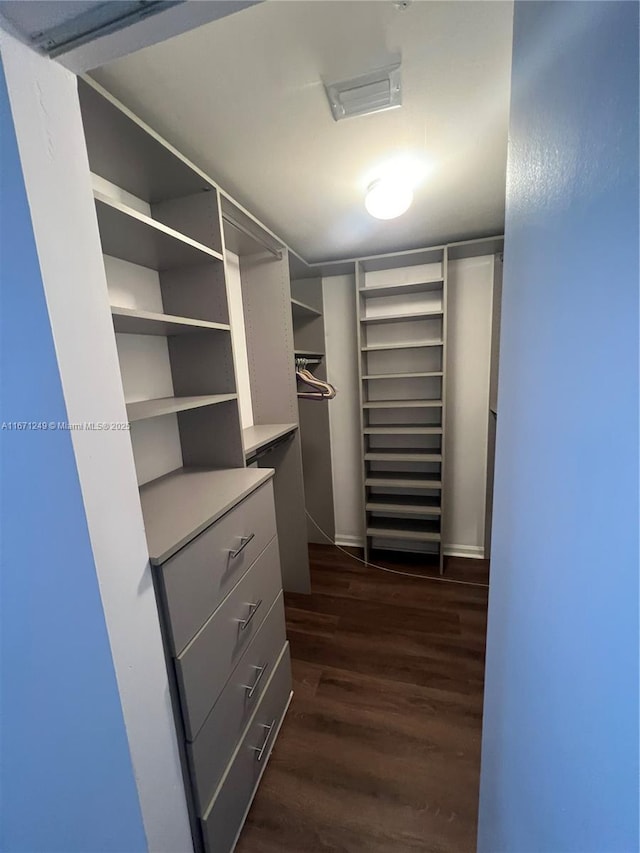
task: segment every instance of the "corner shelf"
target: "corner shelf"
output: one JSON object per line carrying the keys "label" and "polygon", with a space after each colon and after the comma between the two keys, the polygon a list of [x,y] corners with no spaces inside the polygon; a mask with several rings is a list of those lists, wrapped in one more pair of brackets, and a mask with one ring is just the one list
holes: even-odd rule
{"label": "corner shelf", "polygon": [[188,410],[225,403],[237,399],[237,394],[218,394],[212,395],[173,397],[161,398],[128,403],[126,405],[129,422],[134,422]]}
{"label": "corner shelf", "polygon": [[310,319],[322,316],[322,312],[319,310],[298,300],[292,298],[291,301],[292,312],[294,319]]}
{"label": "corner shelf", "polygon": [[165,314],[115,306],[111,306],[112,318],[115,332],[133,334],[165,336],[180,334],[198,333],[204,331],[230,331],[230,325]]}
{"label": "corner shelf", "polygon": [[94,190],[94,197],[98,219],[103,253],[129,262],[160,271],[179,267],[205,263],[208,260],[223,261],[221,254],[140,212]]}

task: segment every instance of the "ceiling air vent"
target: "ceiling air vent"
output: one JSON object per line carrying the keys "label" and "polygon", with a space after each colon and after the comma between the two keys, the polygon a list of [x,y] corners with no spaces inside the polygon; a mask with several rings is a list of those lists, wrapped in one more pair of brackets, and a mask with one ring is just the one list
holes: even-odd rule
{"label": "ceiling air vent", "polygon": [[336,121],[352,117],[365,115],[402,106],[400,62],[361,76],[325,86],[333,116]]}

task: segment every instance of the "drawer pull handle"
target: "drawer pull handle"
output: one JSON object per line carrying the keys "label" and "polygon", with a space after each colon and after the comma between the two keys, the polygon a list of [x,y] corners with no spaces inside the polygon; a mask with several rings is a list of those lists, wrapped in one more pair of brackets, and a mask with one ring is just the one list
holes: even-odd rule
{"label": "drawer pull handle", "polygon": [[273,719],[271,723],[267,726],[262,724],[262,728],[266,729],[266,734],[263,743],[261,747],[252,747],[253,751],[257,752],[256,761],[259,762],[262,760],[265,751],[269,742],[270,737],[276,723],[276,719]]}
{"label": "drawer pull handle", "polygon": [[251,699],[259,685],[267,668],[268,664],[266,664],[260,667],[254,667],[258,672],[257,676],[253,684],[254,685],[243,685],[248,692],[247,698]]}
{"label": "drawer pull handle", "polygon": [[240,622],[240,630],[243,631],[247,628],[256,614],[258,610],[262,604],[262,598],[257,603],[249,605],[250,611],[248,617]]}
{"label": "drawer pull handle", "polygon": [[240,536],[240,544],[238,548],[234,550],[229,550],[229,554],[232,559],[237,557],[254,538],[256,533],[252,533],[247,536]]}

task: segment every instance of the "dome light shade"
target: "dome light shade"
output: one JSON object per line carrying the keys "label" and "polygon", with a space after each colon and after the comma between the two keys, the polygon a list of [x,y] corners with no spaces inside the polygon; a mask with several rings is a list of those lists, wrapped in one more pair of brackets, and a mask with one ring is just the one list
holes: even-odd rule
{"label": "dome light shade", "polygon": [[368,187],[365,199],[365,206],[369,214],[378,219],[388,220],[398,217],[406,212],[412,204],[413,198],[413,190],[410,184],[396,177],[386,177],[374,181]]}

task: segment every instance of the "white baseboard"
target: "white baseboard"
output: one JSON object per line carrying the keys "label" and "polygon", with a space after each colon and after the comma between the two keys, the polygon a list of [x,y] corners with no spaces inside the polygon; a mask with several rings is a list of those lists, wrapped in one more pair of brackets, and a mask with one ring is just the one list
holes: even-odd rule
{"label": "white baseboard", "polygon": [[336,533],[335,540],[335,544],[343,547],[362,548],[364,547],[364,543],[362,537],[353,535]]}
{"label": "white baseboard", "polygon": [[[474,559],[484,559],[485,552],[483,546],[472,546],[452,544],[448,545],[446,543],[443,547],[443,552],[445,556],[463,557]],[[349,534],[336,533],[335,544],[344,547],[360,548],[364,547],[364,542],[362,537]]]}
{"label": "white baseboard", "polygon": [[483,546],[473,546],[450,544],[451,545],[443,544],[443,554],[446,556],[462,557],[474,559],[484,559],[485,553]]}

